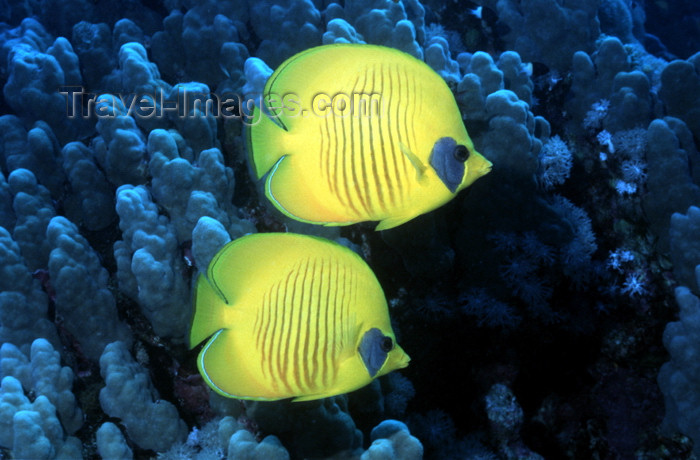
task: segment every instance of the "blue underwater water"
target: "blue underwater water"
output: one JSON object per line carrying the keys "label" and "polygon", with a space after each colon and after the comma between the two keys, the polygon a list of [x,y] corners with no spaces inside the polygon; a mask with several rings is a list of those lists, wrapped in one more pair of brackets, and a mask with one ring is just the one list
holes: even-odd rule
{"label": "blue underwater water", "polygon": [[[127,0],[7,0],[0,2],[0,320],[0,458],[49,459],[54,458],[465,459],[528,458],[682,459],[700,455],[700,36],[700,3],[695,0],[395,0]],[[270,206],[248,166],[245,136],[252,102],[275,67],[297,52],[323,44],[351,42],[392,46],[425,61],[450,87],[475,148],[493,163],[493,170],[442,207],[390,230],[375,232],[373,223],[328,228],[292,221]],[[229,400],[212,393],[197,372],[197,350],[187,349],[194,277],[224,244],[249,232],[302,232],[339,241],[361,253],[382,284],[397,340],[411,357],[410,365],[349,394],[305,403]],[[203,113],[202,104],[223,99],[234,95],[234,117],[219,109]]]}

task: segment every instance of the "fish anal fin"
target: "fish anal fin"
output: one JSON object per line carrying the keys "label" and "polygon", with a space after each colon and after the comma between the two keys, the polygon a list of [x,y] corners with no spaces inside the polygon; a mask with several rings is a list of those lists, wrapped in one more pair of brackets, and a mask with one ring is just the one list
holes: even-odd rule
{"label": "fish anal fin", "polygon": [[327,392],[329,393],[310,394],[297,397],[296,397],[290,401],[295,402],[300,402],[316,400],[336,395],[332,392]]}
{"label": "fish anal fin", "polygon": [[387,218],[379,222],[379,223],[375,229],[375,231],[387,230],[396,227],[405,223],[411,220],[417,216],[395,216],[393,217]]}

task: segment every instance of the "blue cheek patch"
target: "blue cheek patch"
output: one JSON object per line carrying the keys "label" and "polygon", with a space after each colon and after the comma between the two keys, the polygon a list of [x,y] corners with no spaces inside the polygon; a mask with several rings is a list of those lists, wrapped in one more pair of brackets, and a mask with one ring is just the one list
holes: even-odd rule
{"label": "blue cheek patch", "polygon": [[388,353],[382,349],[382,341],[386,338],[382,332],[376,328],[372,328],[364,334],[360,344],[358,350],[370,377],[374,378],[383,365],[386,360]]}
{"label": "blue cheek patch", "polygon": [[443,137],[436,142],[431,153],[429,162],[443,183],[452,193],[456,192],[464,176],[465,167],[464,162],[459,161],[455,158],[454,154],[457,143],[453,138],[447,137]]}

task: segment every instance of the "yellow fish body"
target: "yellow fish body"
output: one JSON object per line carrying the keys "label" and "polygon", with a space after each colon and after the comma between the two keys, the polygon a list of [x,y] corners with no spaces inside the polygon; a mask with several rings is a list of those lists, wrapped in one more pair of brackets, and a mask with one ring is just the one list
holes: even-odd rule
{"label": "yellow fish body", "polygon": [[300,221],[328,225],[346,225],[363,221],[380,221],[377,230],[392,228],[448,202],[460,191],[490,171],[491,163],[475,150],[452,93],[442,78],[423,62],[395,49],[372,45],[337,44],[311,48],[288,59],[268,78],[263,95],[264,110],[258,111],[248,132],[249,153],[258,179],[268,174],[265,186],[266,197],[283,213]]}
{"label": "yellow fish body", "polygon": [[387,305],[381,286],[371,270],[359,256],[347,248],[325,239],[289,233],[250,234],[232,241],[219,251],[208,267],[207,276],[198,275],[195,293],[195,313],[190,334],[191,348],[209,338],[199,354],[197,362],[201,375],[212,389],[223,396],[256,400],[272,400],[292,398],[296,401],[316,399],[349,392],[370,383],[372,379],[408,365],[409,357],[397,344],[390,322]]}

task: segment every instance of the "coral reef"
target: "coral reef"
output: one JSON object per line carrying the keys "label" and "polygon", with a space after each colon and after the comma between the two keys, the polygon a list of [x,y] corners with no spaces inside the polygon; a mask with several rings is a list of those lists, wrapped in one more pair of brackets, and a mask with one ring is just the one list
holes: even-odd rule
{"label": "coral reef", "polygon": [[[697,2],[509,0],[443,2],[436,0],[245,0],[88,1],[84,0],[5,1],[0,12],[0,72],[3,86],[0,125],[0,458],[249,458],[253,459],[632,458],[688,459],[700,452],[700,429],[697,425],[700,273],[700,62]],[[426,62],[450,86],[475,149],[493,162],[493,171],[445,206],[386,232],[362,225],[328,229],[294,222],[271,209],[247,165],[247,126],[257,121],[264,85],[275,67],[299,51],[334,42],[391,46]],[[351,394],[302,403],[222,400],[203,383],[186,339],[192,312],[192,284],[223,245],[249,232],[293,231],[333,238],[359,253],[374,270],[386,294],[396,337],[412,358],[410,366]]]}
{"label": "coral reef", "polygon": [[106,346],[100,358],[100,370],[106,386],[100,390],[99,398],[102,409],[110,416],[120,418],[132,441],[142,448],[158,451],[164,451],[175,442],[183,440],[186,434],[186,427],[183,421],[179,418],[176,407],[169,402],[160,399],[148,376],[147,370],[134,361],[123,342],[113,342]]}

